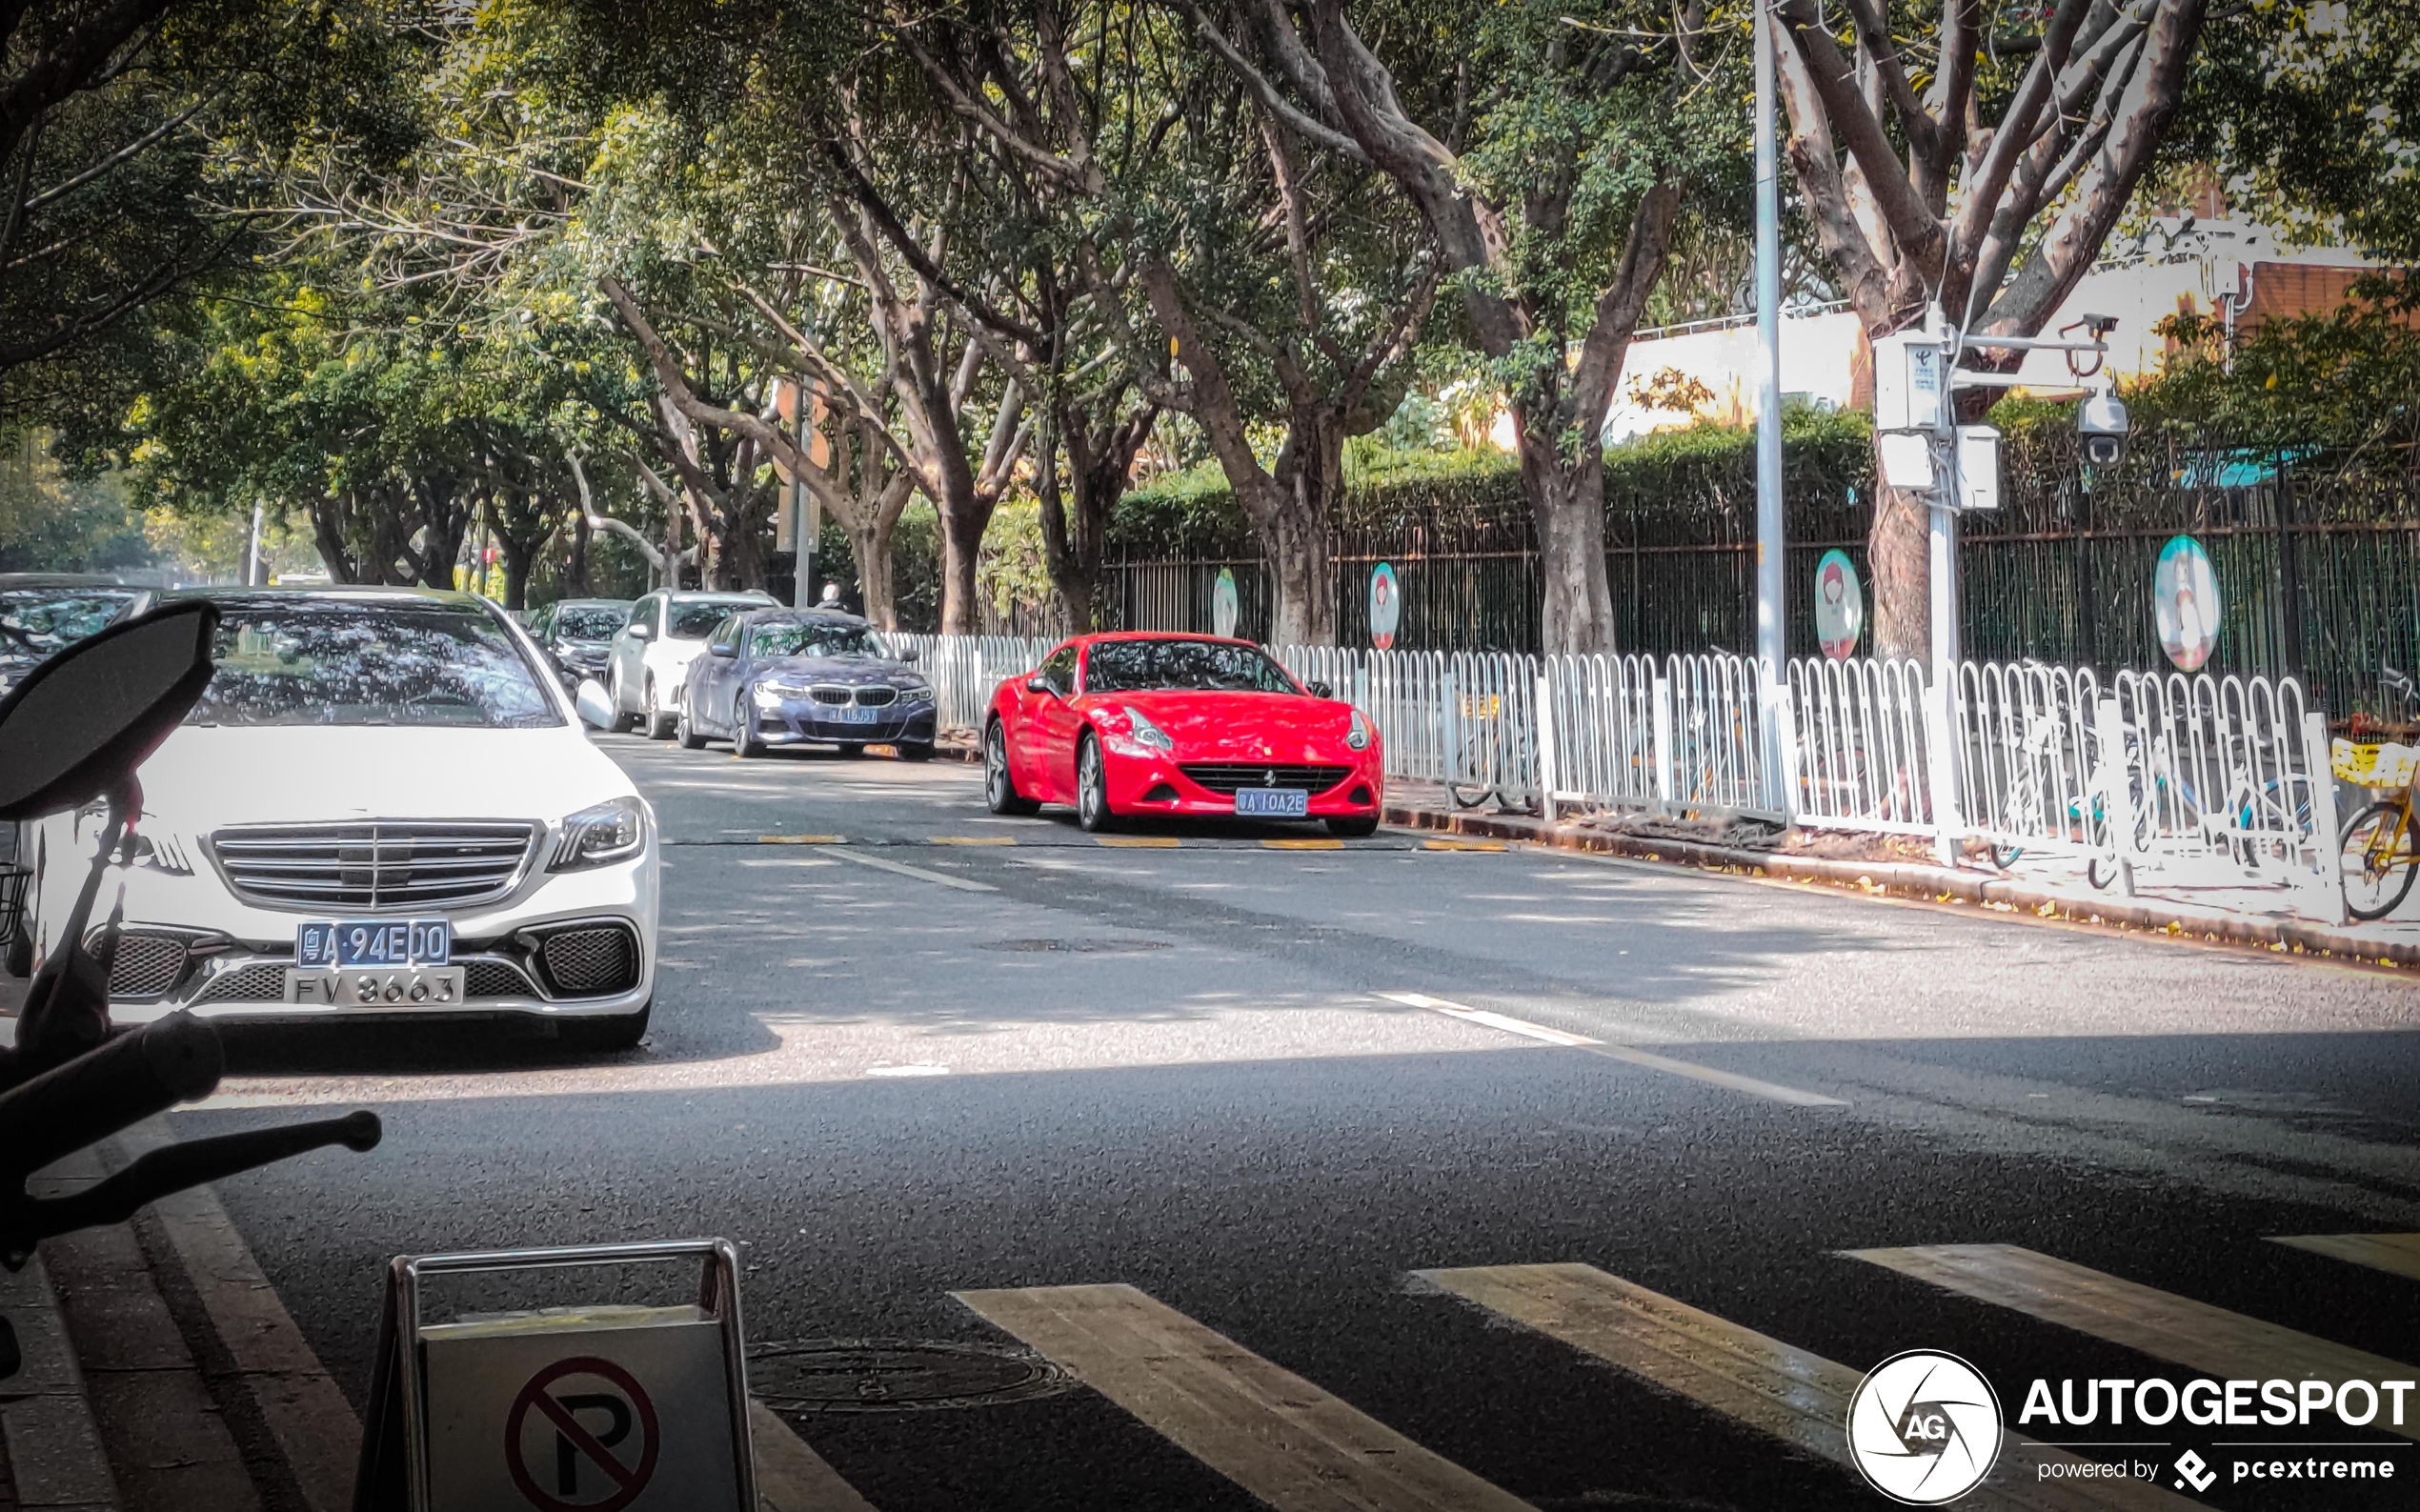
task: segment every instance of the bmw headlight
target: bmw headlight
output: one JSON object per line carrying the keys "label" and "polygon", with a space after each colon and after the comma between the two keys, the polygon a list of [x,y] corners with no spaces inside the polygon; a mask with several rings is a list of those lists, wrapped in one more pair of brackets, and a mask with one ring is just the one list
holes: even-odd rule
{"label": "bmw headlight", "polygon": [[1365,750],[1370,746],[1373,736],[1372,728],[1361,712],[1356,708],[1352,715],[1346,740],[1347,747],[1356,751]]}
{"label": "bmw headlight", "polygon": [[898,697],[901,702],[913,704],[933,702],[934,695],[930,685],[920,680],[898,683]]}
{"label": "bmw headlight", "polygon": [[771,709],[779,707],[791,695],[781,685],[761,681],[754,686],[752,697],[758,708]]}
{"label": "bmw headlight", "polygon": [[556,827],[557,837],[548,868],[550,872],[563,872],[616,862],[633,857],[643,847],[646,835],[645,809],[637,797],[623,796],[567,816]]}

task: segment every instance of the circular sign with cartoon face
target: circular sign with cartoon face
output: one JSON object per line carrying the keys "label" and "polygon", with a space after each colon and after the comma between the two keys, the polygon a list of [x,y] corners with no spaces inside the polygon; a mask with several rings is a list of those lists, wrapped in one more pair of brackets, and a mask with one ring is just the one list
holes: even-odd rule
{"label": "circular sign with cartoon face", "polygon": [[1401,616],[1401,593],[1396,572],[1389,563],[1381,562],[1372,569],[1369,585],[1368,613],[1372,645],[1379,650],[1390,649],[1394,642]]}
{"label": "circular sign with cartoon face", "polygon": [[1838,661],[1853,655],[1862,631],[1863,619],[1862,585],[1852,560],[1845,552],[1835,549],[1826,552],[1817,564],[1815,584],[1814,619],[1819,645],[1825,656]]}
{"label": "circular sign with cartoon face", "polygon": [[2202,669],[2213,652],[2220,634],[2222,604],[2213,568],[2203,546],[2190,536],[2177,535],[2162,548],[2154,573],[2154,601],[2159,637],[2168,657],[2181,671],[2193,672]]}
{"label": "circular sign with cartoon face", "polygon": [[1240,603],[1238,587],[1231,568],[1221,568],[1215,582],[1213,598],[1214,633],[1220,637],[1233,637],[1240,616]]}

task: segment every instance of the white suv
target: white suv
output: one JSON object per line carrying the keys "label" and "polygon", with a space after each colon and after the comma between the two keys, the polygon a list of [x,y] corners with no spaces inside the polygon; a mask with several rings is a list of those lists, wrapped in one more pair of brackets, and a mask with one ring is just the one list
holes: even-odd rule
{"label": "white suv", "polygon": [[[529,636],[485,600],[455,593],[389,590],[234,591],[209,594],[221,612],[213,679],[191,714],[137,772],[143,799],[129,859],[110,870],[93,918],[123,911],[110,987],[111,1018],[137,1022],[184,1007],[204,1018],[258,1021],[461,1016],[555,1020],[565,1037],[605,1048],[635,1044],[649,1023],[657,942],[658,858],[655,816],[627,776],[594,744]],[[51,931],[71,915],[103,821],[96,805],[30,825],[34,952],[56,949]]]}
{"label": "white suv", "polygon": [[768,593],[751,591],[736,593],[652,593],[635,603],[628,621],[613,643],[607,679],[618,728],[636,726],[652,738],[669,738],[674,731],[689,667],[704,652],[711,630],[736,610],[779,606]]}

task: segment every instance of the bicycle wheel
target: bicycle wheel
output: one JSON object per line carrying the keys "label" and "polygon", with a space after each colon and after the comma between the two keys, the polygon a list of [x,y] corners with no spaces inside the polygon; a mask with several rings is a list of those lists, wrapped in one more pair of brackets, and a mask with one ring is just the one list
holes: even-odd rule
{"label": "bicycle wheel", "polygon": [[2398,801],[2376,801],[2359,811],[2342,830],[2338,851],[2347,911],[2355,919],[2373,920],[2390,914],[2408,897],[2415,880],[2415,855],[2405,805]]}

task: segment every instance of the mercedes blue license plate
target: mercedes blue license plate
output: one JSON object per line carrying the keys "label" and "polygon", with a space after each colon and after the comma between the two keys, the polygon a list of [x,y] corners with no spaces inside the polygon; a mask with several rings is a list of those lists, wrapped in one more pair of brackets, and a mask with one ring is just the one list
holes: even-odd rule
{"label": "mercedes blue license plate", "polygon": [[1287,818],[1307,817],[1308,791],[1297,788],[1245,787],[1238,790],[1235,796],[1236,813],[1240,816]]}
{"label": "mercedes blue license plate", "polygon": [[298,968],[397,968],[411,966],[445,966],[451,959],[451,924],[444,918],[307,922],[297,927],[295,959]]}

